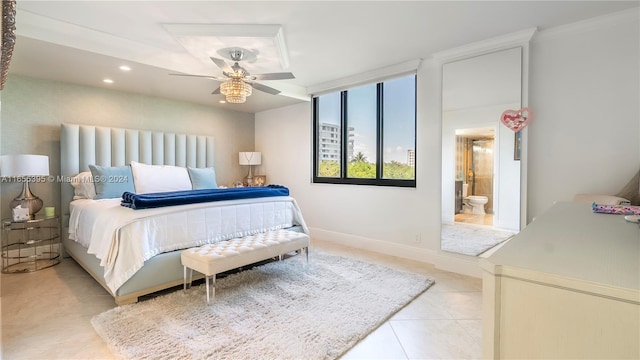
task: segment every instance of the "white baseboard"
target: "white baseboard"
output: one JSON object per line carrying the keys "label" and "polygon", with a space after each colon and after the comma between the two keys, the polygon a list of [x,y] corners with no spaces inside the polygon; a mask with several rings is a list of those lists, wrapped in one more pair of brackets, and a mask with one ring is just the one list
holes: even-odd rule
{"label": "white baseboard", "polygon": [[439,269],[479,278],[482,278],[482,271],[478,263],[478,258],[441,252],[423,248],[412,247],[407,245],[336,232],[317,228],[309,228],[312,239],[317,238],[322,240],[347,246],[417,261],[432,264]]}

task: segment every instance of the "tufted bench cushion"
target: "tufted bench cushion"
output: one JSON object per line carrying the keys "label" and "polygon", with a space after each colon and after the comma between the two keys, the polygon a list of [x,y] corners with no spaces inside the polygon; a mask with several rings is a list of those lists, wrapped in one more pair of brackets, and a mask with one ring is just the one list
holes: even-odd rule
{"label": "tufted bench cushion", "polygon": [[[207,289],[207,303],[210,303],[210,282],[215,284],[215,275],[222,272],[278,256],[282,259],[282,254],[304,249],[308,263],[308,248],[310,240],[306,234],[288,230],[276,230],[238,238],[232,239],[185,250],[181,254],[181,261],[184,268],[184,289],[190,288],[192,280],[192,270],[197,271],[205,275],[205,281]],[[215,294],[215,286],[211,286],[211,299]]]}

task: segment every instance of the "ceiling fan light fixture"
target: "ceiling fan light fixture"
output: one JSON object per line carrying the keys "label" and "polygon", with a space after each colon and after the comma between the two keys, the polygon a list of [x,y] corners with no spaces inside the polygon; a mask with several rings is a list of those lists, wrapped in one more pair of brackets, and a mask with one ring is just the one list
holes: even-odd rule
{"label": "ceiling fan light fixture", "polygon": [[243,103],[246,101],[246,97],[252,95],[252,89],[251,85],[245,82],[239,78],[232,78],[225,82],[220,85],[220,92],[226,96],[226,101],[230,103]]}

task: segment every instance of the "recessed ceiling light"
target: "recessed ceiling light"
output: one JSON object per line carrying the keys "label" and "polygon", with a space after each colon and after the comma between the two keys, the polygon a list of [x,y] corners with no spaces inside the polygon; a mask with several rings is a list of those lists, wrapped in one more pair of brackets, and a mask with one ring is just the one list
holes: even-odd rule
{"label": "recessed ceiling light", "polygon": [[227,102],[225,100],[221,100],[220,99],[219,103],[223,104]]}
{"label": "recessed ceiling light", "polygon": [[130,71],[131,69],[130,67],[126,65],[123,65],[119,67],[120,70],[125,71]]}
{"label": "recessed ceiling light", "polygon": [[106,78],[104,79],[103,80],[104,83],[112,84],[113,82],[113,80],[111,79]]}

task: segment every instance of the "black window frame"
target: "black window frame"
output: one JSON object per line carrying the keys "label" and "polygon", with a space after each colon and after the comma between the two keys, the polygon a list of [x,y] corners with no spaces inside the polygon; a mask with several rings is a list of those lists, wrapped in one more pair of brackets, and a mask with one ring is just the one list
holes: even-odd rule
{"label": "black window frame", "polygon": [[313,174],[312,179],[313,183],[361,185],[400,187],[409,187],[416,188],[417,179],[417,75],[413,73],[414,84],[414,179],[387,179],[383,178],[384,155],[383,143],[384,145],[384,121],[383,117],[384,111],[384,81],[376,82],[377,95],[376,116],[376,178],[350,178],[346,176],[347,172],[348,127],[347,126],[347,101],[349,89],[340,91],[340,112],[341,116],[340,123],[340,177],[324,177],[318,176],[319,160],[319,125],[318,102],[319,96],[313,96],[312,101],[313,153]]}

